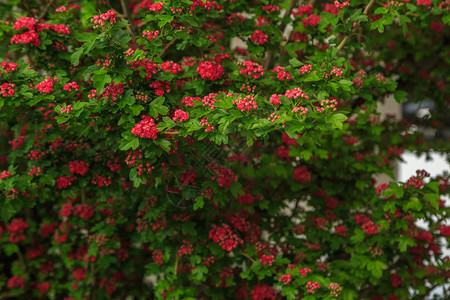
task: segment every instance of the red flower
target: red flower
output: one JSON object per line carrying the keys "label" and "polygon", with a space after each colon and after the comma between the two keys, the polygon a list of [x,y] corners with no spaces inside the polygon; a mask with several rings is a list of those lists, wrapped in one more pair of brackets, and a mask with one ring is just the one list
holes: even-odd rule
{"label": "red flower", "polygon": [[44,282],[40,284],[37,284],[37,288],[40,292],[43,295],[49,291],[51,287],[50,283],[46,282]]}
{"label": "red flower", "polygon": [[7,287],[11,289],[12,288],[19,288],[24,289],[25,287],[25,279],[17,275],[12,276],[7,282]]}
{"label": "red flower", "polygon": [[257,29],[251,36],[251,40],[256,44],[259,45],[263,45],[268,42],[268,35],[264,34],[262,31]]}
{"label": "red flower", "polygon": [[311,175],[309,171],[308,171],[306,167],[299,167],[294,170],[293,179],[295,181],[297,181],[303,184],[305,184],[311,181]]}
{"label": "red flower", "polygon": [[73,277],[78,281],[84,280],[86,279],[86,275],[88,272],[88,270],[84,268],[79,268],[73,271],[72,272]]}

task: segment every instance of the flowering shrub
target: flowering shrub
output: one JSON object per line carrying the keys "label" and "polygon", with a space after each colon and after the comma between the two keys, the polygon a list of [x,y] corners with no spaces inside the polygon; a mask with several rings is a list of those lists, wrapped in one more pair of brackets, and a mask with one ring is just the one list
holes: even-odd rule
{"label": "flowering shrub", "polygon": [[[432,177],[424,170],[402,183],[394,182],[394,165],[406,149],[418,154],[434,151],[449,153],[448,138],[439,129],[448,122],[449,90],[448,81],[448,1],[275,1],[203,0],[181,1],[2,1],[0,13],[0,245],[1,253],[0,298],[31,299],[248,299],[419,299],[449,280],[448,261],[441,249],[450,238],[449,211],[442,200],[450,192],[448,175]],[[381,118],[376,108],[391,95],[398,102],[432,99],[435,105],[430,117],[408,121],[388,116]],[[432,141],[416,128],[427,128],[436,133]],[[391,176],[391,182],[376,182],[379,174]],[[427,221],[428,230],[416,225],[417,220]]]}

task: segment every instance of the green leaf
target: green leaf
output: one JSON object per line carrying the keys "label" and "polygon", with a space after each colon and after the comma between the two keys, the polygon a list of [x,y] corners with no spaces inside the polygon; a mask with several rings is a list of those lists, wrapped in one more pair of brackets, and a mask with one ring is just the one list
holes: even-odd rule
{"label": "green leaf", "polygon": [[176,126],[176,124],[171,118],[167,117],[163,117],[163,121],[165,122],[167,127],[165,128],[170,129]]}
{"label": "green leaf", "polygon": [[289,60],[290,65],[292,65],[294,67],[298,67],[302,65],[302,64],[297,58],[293,58]]}
{"label": "green leaf", "polygon": [[3,249],[2,250],[7,254],[5,255],[10,256],[14,254],[15,253],[19,252],[19,248],[17,244],[13,244],[9,243],[2,246]]}
{"label": "green leaf", "polygon": [[182,224],[182,230],[183,234],[188,235],[196,236],[197,232],[195,228],[195,224],[197,223],[191,222],[186,222]]}
{"label": "green leaf", "polygon": [[375,15],[382,14],[386,14],[388,12],[388,8],[382,7],[378,7],[375,11],[374,13]]}
{"label": "green leaf", "polygon": [[[291,300],[295,300],[297,294],[299,293],[297,289],[292,287],[284,287],[282,293],[283,296],[286,296],[286,299]],[[303,299],[305,299],[304,297]],[[314,300],[314,297],[313,298]]]}
{"label": "green leaf", "polygon": [[206,278],[205,274],[209,273],[208,272],[208,268],[206,266],[202,265],[199,265],[193,269],[191,273],[191,275],[194,280],[194,282],[198,284],[199,283],[206,280]]}
{"label": "green leaf", "polygon": [[353,82],[347,79],[343,79],[339,81],[339,85],[340,84],[342,89],[346,91],[350,91],[351,90],[350,86],[353,85]]}
{"label": "green leaf", "polygon": [[71,55],[70,60],[72,65],[74,66],[78,66],[80,58],[83,53],[83,49],[84,48],[80,47]]}
{"label": "green leaf", "polygon": [[328,118],[328,122],[332,125],[333,128],[342,129],[344,120],[347,120],[347,116],[341,113],[337,113]]}
{"label": "green leaf", "polygon": [[92,41],[97,39],[100,36],[96,33],[82,33],[77,35],[77,40],[83,42],[92,42]]}
{"label": "green leaf", "polygon": [[318,76],[316,71],[315,71],[311,73],[310,74],[302,80],[305,82],[309,82],[318,81],[322,80],[322,78]]}
{"label": "green leaf", "polygon": [[439,194],[435,194],[427,193],[429,194],[424,194],[424,196],[425,200],[429,202],[435,209],[438,209],[439,207],[439,201],[440,197]]}
{"label": "green leaf", "polygon": [[202,196],[198,196],[200,197],[195,198],[195,202],[193,208],[194,212],[195,211],[199,209],[203,208],[204,204],[204,201]]}
{"label": "green leaf", "polygon": [[142,110],[144,110],[144,107],[141,105],[134,105],[130,106],[130,108],[134,116],[135,116],[139,115]]}
{"label": "green leaf", "polygon": [[358,295],[358,293],[356,291],[345,288],[343,291],[343,292],[342,296],[344,300],[352,300],[357,299]]}
{"label": "green leaf", "polygon": [[158,25],[160,28],[162,27],[166,24],[170,22],[174,19],[174,16],[172,15],[158,15],[157,17],[160,21],[159,20]]}
{"label": "green leaf", "polygon": [[94,82],[94,86],[96,89],[98,94],[102,94],[104,90],[105,85],[111,82],[111,78],[110,75],[103,73],[101,74],[97,74],[93,75],[92,79]]}
{"label": "green leaf", "polygon": [[422,209],[422,205],[417,197],[411,197],[409,202],[405,203],[407,204],[403,206],[403,210],[406,211],[411,210],[415,211],[419,211]]}
{"label": "green leaf", "polygon": [[411,247],[415,246],[416,245],[415,241],[411,238],[405,236],[401,236],[399,239],[399,246],[398,246],[401,252],[405,252],[407,250],[408,246]]}
{"label": "green leaf", "polygon": [[354,232],[354,234],[350,239],[353,244],[358,244],[363,241],[365,237],[364,233],[360,228],[356,228]]}
{"label": "green leaf", "polygon": [[367,265],[367,269],[372,272],[372,275],[377,278],[379,278],[382,276],[383,270],[387,269],[387,265],[384,263],[380,261],[369,261]]}
{"label": "green leaf", "polygon": [[127,150],[131,148],[135,150],[139,145],[139,138],[137,137],[135,137],[130,140],[121,140],[126,142],[124,143],[126,144],[120,145],[119,149],[122,150]]}
{"label": "green leaf", "polygon": [[407,100],[407,92],[403,91],[397,91],[394,93],[394,97],[396,101],[400,103],[402,102],[406,102]]}
{"label": "green leaf", "polygon": [[169,152],[170,150],[170,145],[171,145],[170,141],[163,139],[159,140],[156,140],[154,141],[157,145],[161,146],[161,147],[164,151]]}

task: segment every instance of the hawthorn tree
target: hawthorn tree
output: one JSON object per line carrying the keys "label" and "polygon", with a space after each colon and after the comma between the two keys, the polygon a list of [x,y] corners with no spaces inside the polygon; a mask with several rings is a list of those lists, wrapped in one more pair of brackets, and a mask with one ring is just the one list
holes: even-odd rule
{"label": "hawthorn tree", "polygon": [[[440,250],[449,241],[450,227],[445,223],[450,211],[441,198],[450,193],[448,175],[432,177],[423,169],[404,183],[395,182],[394,168],[404,150],[419,154],[435,151],[449,154],[449,142],[440,129],[448,124],[449,90],[448,80],[450,4],[449,0],[349,1],[194,0],[164,1],[113,1],[9,0],[0,2],[0,250],[0,298],[22,299],[412,299],[422,299],[436,287],[449,282],[449,260]],[[399,102],[433,100],[432,116],[405,121],[389,116],[381,118],[376,108],[389,96]],[[375,176],[387,173],[392,179],[390,183],[377,182]],[[415,225],[418,219],[428,223],[428,231]],[[434,139],[423,135],[433,128]]]}

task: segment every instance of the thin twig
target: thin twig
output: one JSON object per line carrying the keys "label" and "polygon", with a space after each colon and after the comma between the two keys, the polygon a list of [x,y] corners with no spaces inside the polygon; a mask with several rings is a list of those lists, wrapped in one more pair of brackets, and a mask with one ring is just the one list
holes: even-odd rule
{"label": "thin twig", "polygon": [[5,292],[0,294],[0,299],[5,299],[14,297],[12,293],[10,292]]}
{"label": "thin twig", "polygon": [[176,257],[174,269],[174,274],[177,275],[178,265],[179,261],[179,257],[177,254]]}
{"label": "thin twig", "polygon": [[81,187],[81,200],[82,204],[85,204],[86,202],[86,196],[84,187]]}
{"label": "thin twig", "polygon": [[128,2],[125,0],[120,0],[122,8],[123,11],[130,25],[130,30],[129,30],[132,37],[135,37],[136,34],[135,25],[131,16],[131,14],[128,6]]}
{"label": "thin twig", "polygon": [[255,260],[245,253],[242,253],[242,255],[246,257],[253,263],[255,263]]}
{"label": "thin twig", "polygon": [[23,255],[20,249],[19,247],[17,252],[18,254],[19,262],[22,268],[25,272],[27,272],[27,268],[25,263]]}
{"label": "thin twig", "polygon": [[22,0],[21,2],[23,6],[24,6],[28,13],[30,17],[35,17],[35,16],[32,12],[27,2],[27,1]]}
{"label": "thin twig", "polygon": [[177,38],[173,38],[162,50],[158,55],[157,57],[159,58],[160,57],[174,44],[177,40]]}
{"label": "thin twig", "polygon": [[159,133],[162,133],[160,134],[173,135],[177,135],[180,133],[177,131],[163,131]]}
{"label": "thin twig", "polygon": [[50,7],[53,3],[56,0],[49,0],[47,3],[47,4],[39,17],[39,19],[43,19],[47,13]]}
{"label": "thin twig", "polygon": [[[267,56],[266,60],[264,64],[264,69],[267,70],[271,67],[274,57],[274,52],[273,50],[269,50],[267,54]],[[285,16],[287,15],[290,18],[291,15],[294,8],[295,8],[297,1],[298,0],[292,0],[290,4],[290,6]],[[289,22],[283,26],[282,31],[281,29],[282,35],[290,22]]]}
{"label": "thin twig", "polygon": [[[348,41],[350,36],[351,35],[347,35],[341,42],[338,46],[337,51],[338,49],[337,53],[341,50]],[[375,1],[376,0],[371,0],[367,5],[364,10],[363,13],[367,15],[368,12],[371,7]],[[359,27],[359,23],[357,26],[353,28],[352,33]]]}

